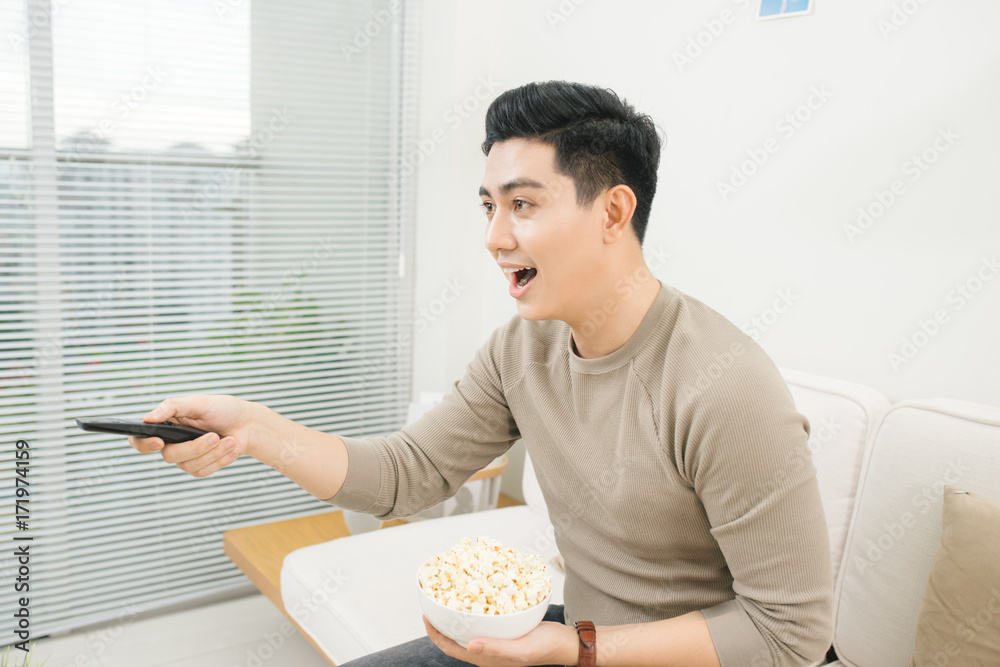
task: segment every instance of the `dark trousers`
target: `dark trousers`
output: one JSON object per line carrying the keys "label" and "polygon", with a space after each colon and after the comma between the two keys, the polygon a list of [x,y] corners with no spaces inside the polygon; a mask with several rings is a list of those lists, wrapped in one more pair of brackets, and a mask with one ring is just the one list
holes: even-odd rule
{"label": "dark trousers", "polygon": [[[426,636],[377,652],[346,663],[340,667],[459,667],[471,664],[446,655]],[[543,620],[553,622],[565,623],[564,605],[549,605]],[[562,667],[555,665],[543,666],[546,667]]]}

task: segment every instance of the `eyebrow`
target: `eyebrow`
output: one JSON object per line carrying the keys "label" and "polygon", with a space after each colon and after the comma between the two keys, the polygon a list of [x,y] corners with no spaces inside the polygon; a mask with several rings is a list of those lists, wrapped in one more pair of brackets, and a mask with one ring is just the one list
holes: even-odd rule
{"label": "eyebrow", "polygon": [[[526,178],[514,180],[500,186],[500,193],[505,194],[517,188],[526,188],[545,189],[545,187],[541,182],[531,179]],[[492,197],[491,193],[482,185],[479,190],[479,195],[483,196]]]}

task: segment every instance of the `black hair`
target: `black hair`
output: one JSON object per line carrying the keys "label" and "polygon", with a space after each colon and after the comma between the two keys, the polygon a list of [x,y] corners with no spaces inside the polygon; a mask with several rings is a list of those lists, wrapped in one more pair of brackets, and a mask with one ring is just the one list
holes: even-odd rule
{"label": "black hair", "polygon": [[553,146],[555,151],[556,170],[574,179],[579,206],[591,205],[600,193],[620,183],[633,189],[637,202],[631,225],[642,244],[656,187],[661,141],[651,117],[638,112],[611,90],[583,84],[561,81],[531,83],[504,92],[491,103],[486,114],[486,138],[481,147],[486,156],[495,143],[514,138],[534,139]]}

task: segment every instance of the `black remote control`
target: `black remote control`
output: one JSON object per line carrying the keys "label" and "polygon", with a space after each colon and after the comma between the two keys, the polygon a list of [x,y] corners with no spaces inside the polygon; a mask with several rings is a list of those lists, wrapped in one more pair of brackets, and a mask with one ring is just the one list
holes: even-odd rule
{"label": "black remote control", "polygon": [[148,423],[141,420],[105,417],[107,418],[76,418],[77,425],[83,430],[141,437],[159,437],[166,443],[171,444],[193,440],[208,432],[168,421],[156,423]]}

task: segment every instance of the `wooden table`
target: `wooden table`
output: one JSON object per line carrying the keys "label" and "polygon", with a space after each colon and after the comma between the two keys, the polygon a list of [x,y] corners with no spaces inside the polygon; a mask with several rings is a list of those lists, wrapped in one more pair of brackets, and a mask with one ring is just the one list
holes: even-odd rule
{"label": "wooden table", "polygon": [[[322,656],[326,655],[285,610],[280,593],[280,573],[284,558],[289,553],[300,548],[350,535],[341,510],[336,510],[306,517],[291,519],[230,530],[224,533],[224,547],[226,555],[241,569],[251,581],[313,645]],[[503,507],[524,504],[504,494],[500,494],[498,507]],[[398,519],[382,523],[380,529],[406,522]],[[500,475],[503,469],[483,470],[476,474],[486,473],[490,476]],[[470,481],[484,478],[473,476]]]}
{"label": "wooden table", "polygon": [[226,554],[244,573],[252,582],[314,646],[321,655],[326,655],[285,610],[280,593],[280,574],[284,556],[299,548],[350,535],[340,509],[311,516],[229,530],[224,533],[224,549]]}

